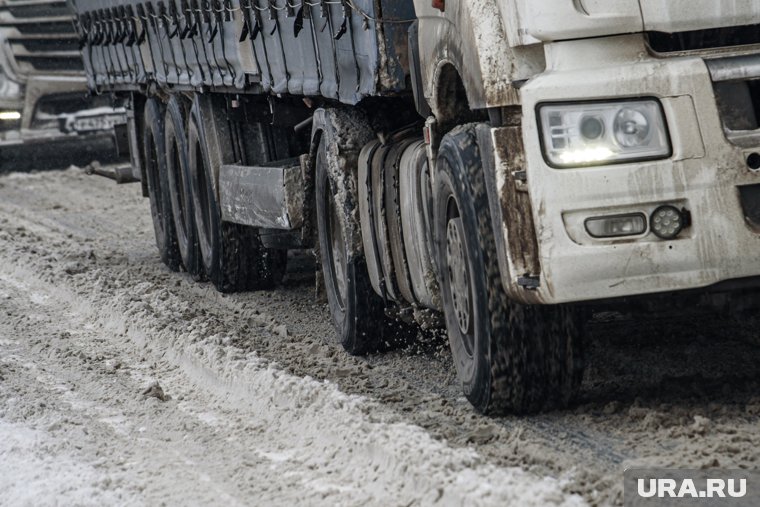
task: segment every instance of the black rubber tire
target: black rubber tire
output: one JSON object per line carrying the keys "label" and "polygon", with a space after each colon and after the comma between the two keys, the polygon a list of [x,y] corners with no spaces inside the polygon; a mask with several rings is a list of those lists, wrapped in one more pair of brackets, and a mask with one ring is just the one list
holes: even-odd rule
{"label": "black rubber tire", "polygon": [[385,216],[388,229],[388,236],[395,272],[396,284],[403,299],[411,303],[417,303],[414,291],[403,239],[400,196],[399,194],[400,164],[401,157],[405,149],[412,143],[412,139],[396,142],[390,151],[385,166]]}
{"label": "black rubber tire", "polygon": [[168,179],[168,185],[179,252],[184,268],[196,281],[202,279],[203,273],[195,223],[195,215],[188,159],[188,141],[185,120],[187,112],[181,100],[173,95],[167,104],[165,125],[166,163]]}
{"label": "black rubber tire", "polygon": [[[336,222],[340,222],[337,214],[350,217],[358,214],[356,196],[350,196],[348,191],[336,192],[337,188],[356,188],[345,181],[333,181],[327,160],[324,134],[317,151],[315,167],[315,193],[320,257],[329,307],[339,344],[351,355],[363,355],[407,345],[416,334],[416,328],[399,321],[386,318],[383,299],[373,291],[363,253],[350,252],[350,243],[344,239],[351,236],[350,231],[340,232],[340,236],[336,236]],[[353,227],[353,220],[342,220],[346,227]],[[342,258],[344,262],[335,263],[335,258]]]}
{"label": "black rubber tire", "polygon": [[[434,208],[435,246],[446,325],[454,361],[465,396],[477,410],[487,414],[528,413],[564,407],[571,403],[579,388],[583,372],[582,341],[582,314],[573,307],[562,305],[547,306],[518,304],[508,299],[501,280],[483,173],[474,125],[464,125],[456,128],[444,136],[438,153]],[[469,299],[470,318],[463,318],[456,311],[452,287],[453,268],[464,264],[469,277]],[[459,242],[446,239],[450,221],[455,229],[458,221],[465,233]],[[461,263],[447,260],[447,245],[455,252],[455,245],[462,245]]]}
{"label": "black rubber tire", "polygon": [[144,111],[143,148],[143,157],[156,243],[162,261],[171,271],[179,271],[181,260],[176,237],[168,180],[166,164],[164,110],[163,104],[154,99],[147,99]]}
{"label": "black rubber tire", "polygon": [[[284,275],[287,259],[287,251],[268,249],[262,245],[257,229],[223,221],[213,179],[212,161],[208,149],[206,124],[199,101],[206,99],[196,97],[190,116],[188,128],[188,164],[191,180],[196,229],[203,270],[219,292],[234,292],[252,290],[270,289],[280,282]],[[220,143],[227,152],[231,151],[232,144],[222,139]]]}

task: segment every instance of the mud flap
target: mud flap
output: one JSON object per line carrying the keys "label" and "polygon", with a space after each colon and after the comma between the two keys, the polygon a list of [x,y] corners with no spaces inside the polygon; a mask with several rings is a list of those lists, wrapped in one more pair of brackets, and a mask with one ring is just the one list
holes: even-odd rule
{"label": "mud flap", "polygon": [[524,165],[522,138],[522,129],[516,126],[493,129],[489,124],[481,123],[476,126],[476,135],[485,177],[487,194],[501,277],[504,288],[511,298],[526,304],[540,303],[537,293],[531,289],[540,284],[541,267],[530,198],[525,184],[527,177]]}

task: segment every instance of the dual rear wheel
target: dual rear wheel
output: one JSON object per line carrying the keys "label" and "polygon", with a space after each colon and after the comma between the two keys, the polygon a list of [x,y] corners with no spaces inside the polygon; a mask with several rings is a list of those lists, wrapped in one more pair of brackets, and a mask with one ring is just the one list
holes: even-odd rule
{"label": "dual rear wheel", "polygon": [[223,221],[217,191],[216,179],[222,163],[230,163],[233,151],[229,125],[216,125],[214,108],[220,105],[206,96],[196,96],[192,103],[174,95],[165,106],[157,99],[149,99],[145,106],[143,141],[145,167],[157,246],[162,260],[173,272],[183,267],[196,281],[207,277],[220,292],[230,292],[271,288],[280,281],[285,271],[287,254],[285,250],[268,249],[263,246],[257,229]]}
{"label": "dual rear wheel", "polygon": [[324,134],[317,148],[315,174],[315,193],[320,257],[328,303],[339,344],[350,354],[359,355],[391,349],[407,344],[416,336],[417,330],[412,326],[398,319],[386,317],[384,300],[373,291],[364,255],[351,240],[359,226],[355,219],[358,213],[357,202],[348,189],[357,187],[352,180],[356,174],[330,170],[327,152],[328,148]]}
{"label": "dual rear wheel", "polygon": [[[509,299],[502,284],[483,171],[474,124],[454,128],[442,139],[437,160],[432,216],[434,244],[443,311],[453,360],[464,394],[477,410],[487,414],[526,413],[564,407],[573,401],[580,385],[583,368],[581,345],[582,315],[576,308],[564,305],[523,305]],[[330,170],[324,137],[316,153],[316,206],[322,267],[329,306],[340,343],[351,354],[361,354],[408,342],[409,327],[384,315],[385,303],[372,289],[363,253],[351,250],[357,196],[347,189],[356,188],[354,173]]]}
{"label": "dual rear wheel", "polygon": [[204,273],[201,263],[195,217],[195,212],[188,158],[188,142],[186,120],[189,108],[186,101],[174,96],[169,101],[166,108],[165,135],[167,178],[178,248],[182,264],[187,272],[196,280],[202,279]]}
{"label": "dual rear wheel", "polygon": [[181,262],[173,213],[168,176],[165,137],[165,106],[156,100],[148,100],[145,105],[144,114],[144,124],[142,140],[144,166],[156,243],[162,261],[171,271],[179,271]]}
{"label": "dual rear wheel", "polygon": [[264,248],[257,229],[250,227],[223,221],[217,190],[217,179],[220,164],[233,162],[232,142],[225,126],[214,121],[212,115],[219,112],[219,106],[208,97],[196,96],[189,115],[188,140],[188,166],[192,190],[194,213],[201,262],[204,272],[220,292],[232,292],[273,288],[282,278],[285,273],[287,250]]}

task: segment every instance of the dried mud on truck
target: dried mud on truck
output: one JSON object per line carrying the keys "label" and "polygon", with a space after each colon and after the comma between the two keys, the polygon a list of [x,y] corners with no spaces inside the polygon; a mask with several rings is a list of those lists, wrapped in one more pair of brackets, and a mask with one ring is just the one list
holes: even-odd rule
{"label": "dried mud on truck", "polygon": [[288,249],[315,249],[338,342],[351,354],[366,354],[410,343],[421,327],[445,326],[462,391],[475,408],[485,413],[525,413],[566,406],[575,396],[583,374],[582,331],[591,309],[624,303],[645,308],[678,298],[682,304],[749,301],[760,274],[760,172],[760,5],[751,2],[661,1],[593,2],[505,0],[319,0],[71,0],[90,91],[110,97],[128,112],[132,171],[150,202],[158,249],[164,264],[226,292],[271,289],[283,276]]}

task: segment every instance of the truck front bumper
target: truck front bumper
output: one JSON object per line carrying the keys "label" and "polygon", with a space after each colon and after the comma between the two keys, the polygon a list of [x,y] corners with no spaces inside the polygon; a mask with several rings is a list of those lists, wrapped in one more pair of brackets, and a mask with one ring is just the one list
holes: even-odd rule
{"label": "truck front bumper", "polygon": [[[760,206],[741,199],[739,188],[760,184],[760,173],[748,168],[747,156],[760,152],[760,144],[740,147],[729,142],[724,133],[710,74],[703,58],[694,55],[659,59],[648,55],[640,35],[560,43],[547,48],[548,71],[521,88],[526,184],[537,241],[540,273],[530,273],[537,282],[532,286],[516,282],[521,273],[511,272],[505,284],[516,298],[543,303],[585,301],[705,287],[724,281],[760,275],[760,228],[745,217],[746,206]],[[536,110],[540,103],[623,99],[636,97],[655,97],[662,103],[672,142],[672,156],[663,160],[568,169],[550,168],[542,153]],[[661,204],[689,210],[692,224],[673,240],[659,239],[647,226],[647,232],[635,237],[611,239],[593,238],[583,225],[587,218],[638,212],[648,217]],[[511,177],[509,167],[501,169],[505,177]]]}

